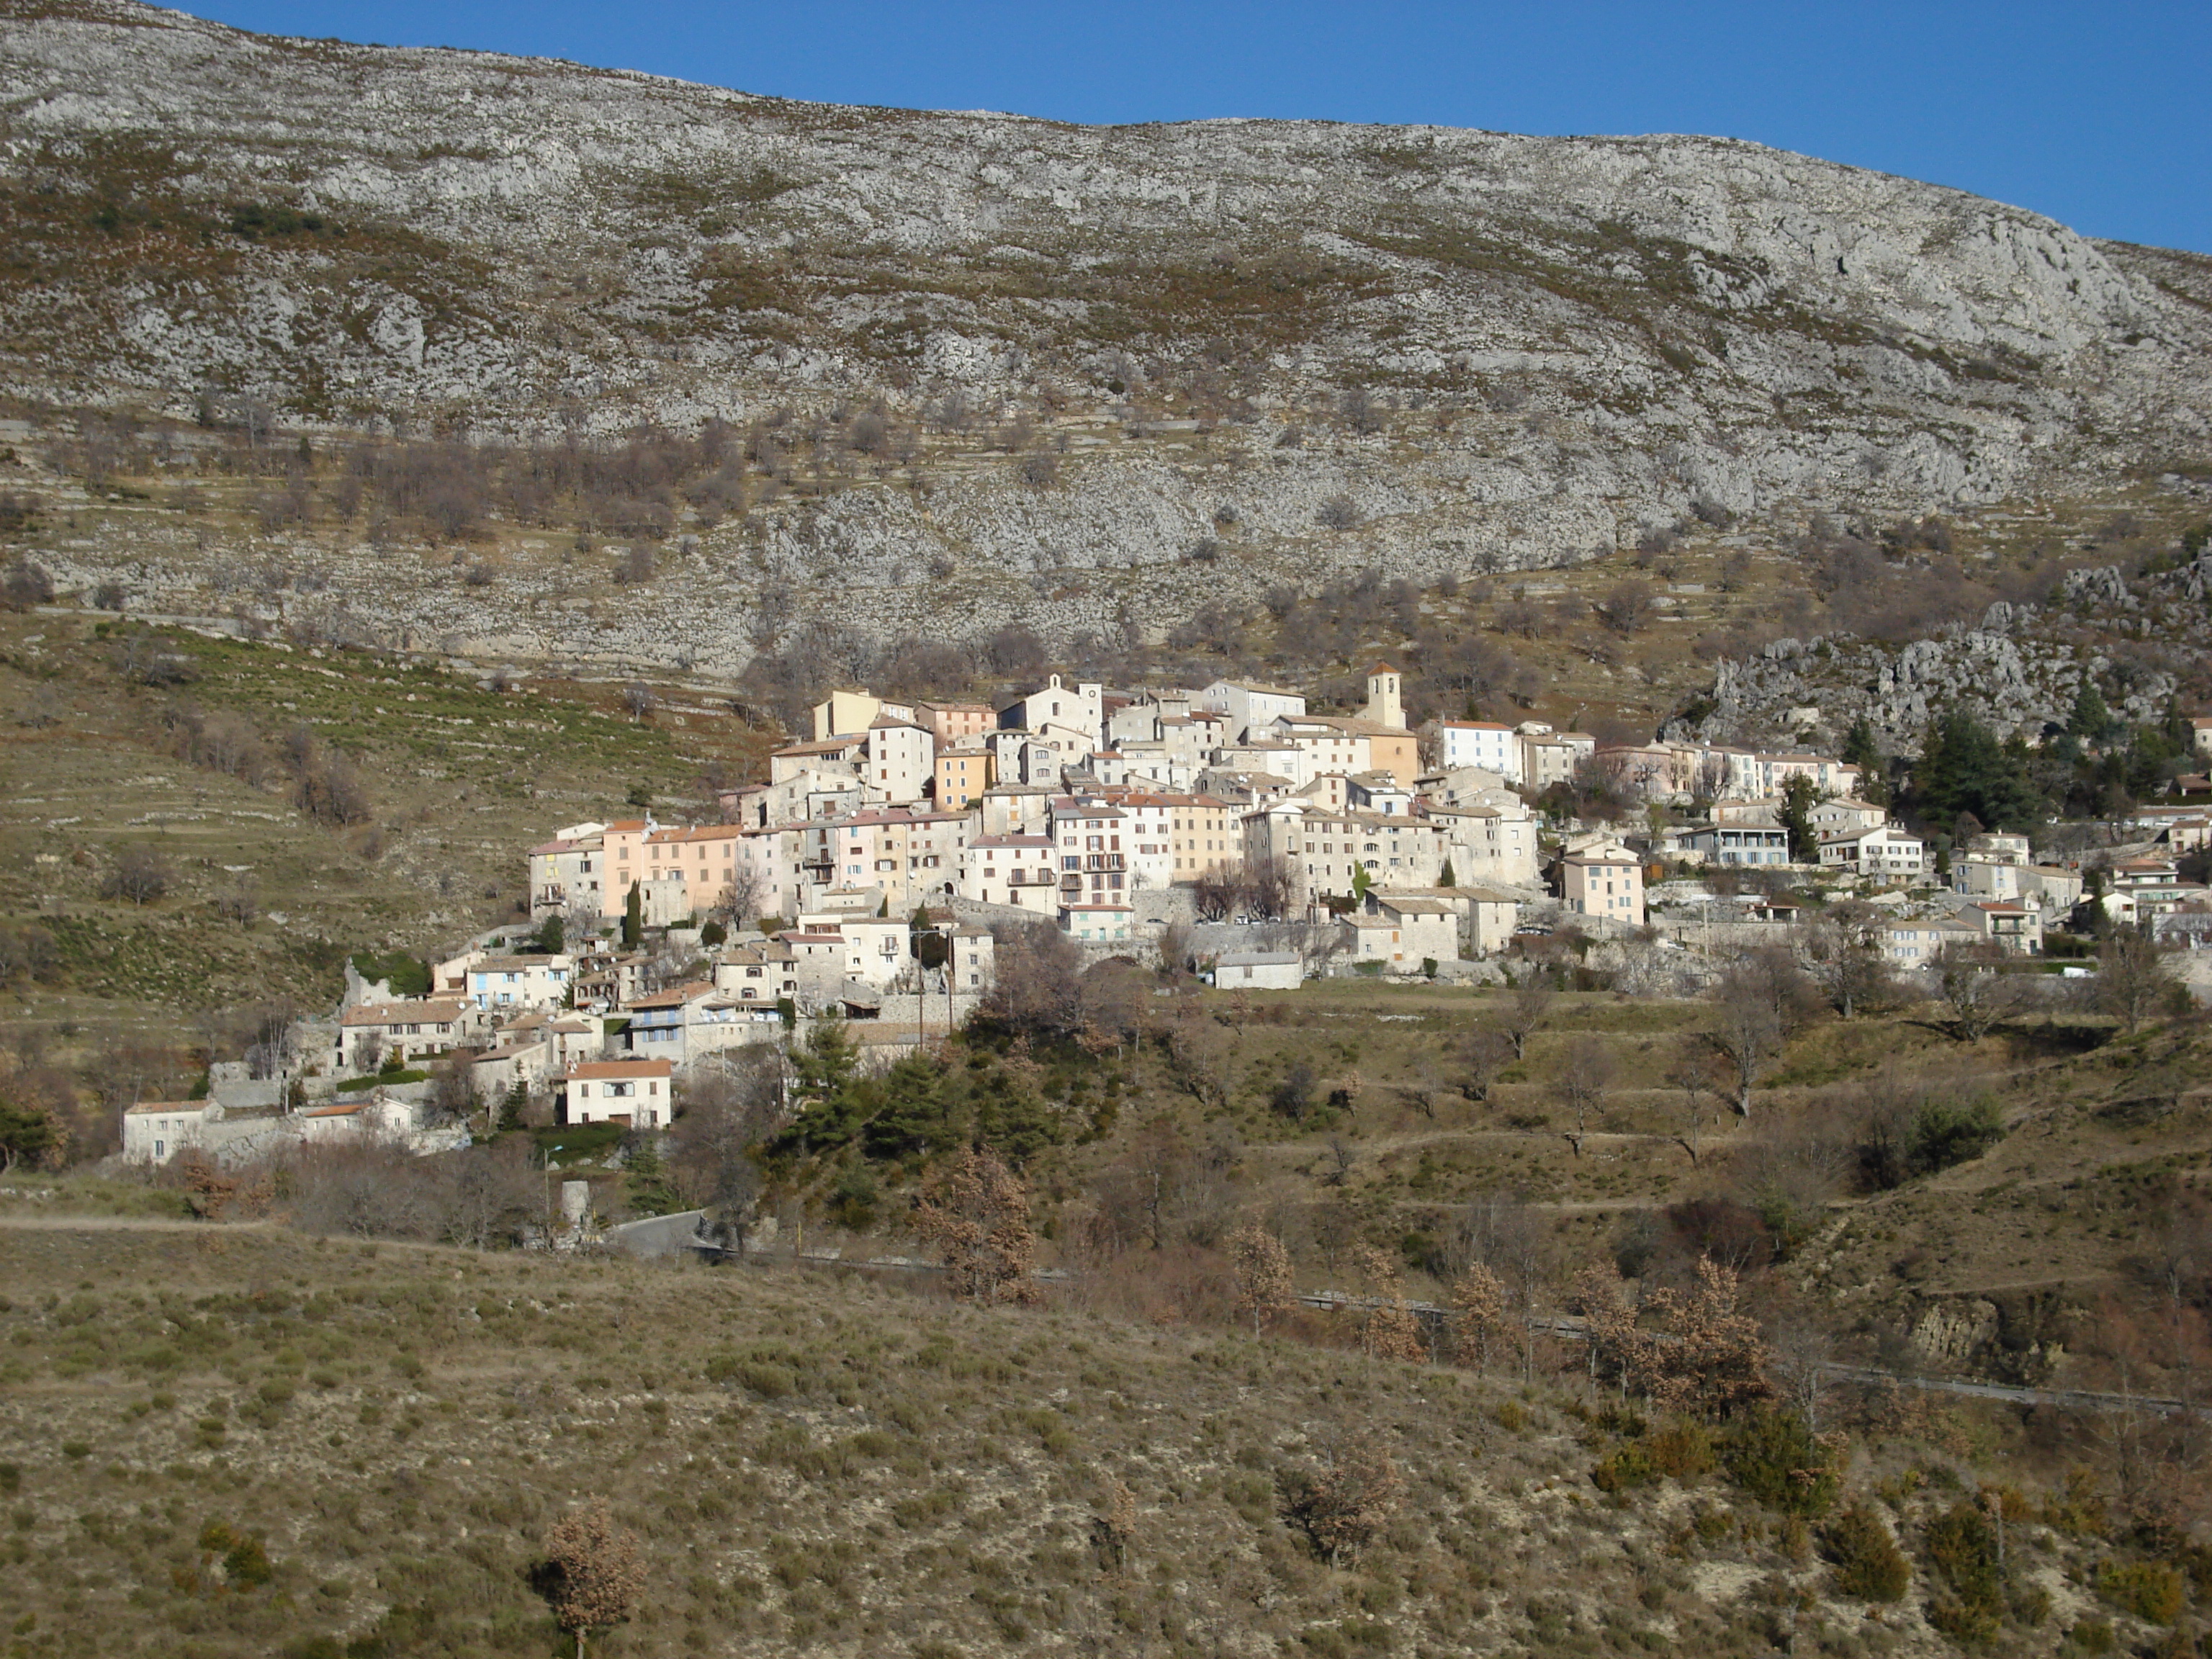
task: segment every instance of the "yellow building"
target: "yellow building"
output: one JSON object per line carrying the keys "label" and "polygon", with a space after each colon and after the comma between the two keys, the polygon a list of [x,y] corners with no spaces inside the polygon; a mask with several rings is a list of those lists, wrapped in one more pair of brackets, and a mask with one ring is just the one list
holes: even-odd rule
{"label": "yellow building", "polygon": [[977,800],[996,781],[994,754],[978,739],[968,739],[940,750],[936,757],[934,770],[934,802],[941,811],[963,810]]}

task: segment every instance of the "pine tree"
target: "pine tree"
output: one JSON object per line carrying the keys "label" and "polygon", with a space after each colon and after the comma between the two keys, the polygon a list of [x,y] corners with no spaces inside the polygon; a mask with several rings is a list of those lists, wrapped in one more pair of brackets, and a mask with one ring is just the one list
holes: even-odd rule
{"label": "pine tree", "polygon": [[1860,768],[1863,778],[1872,781],[1878,779],[1885,766],[1875,732],[1869,720],[1863,714],[1853,722],[1842,747],[1841,758],[1844,763]]}
{"label": "pine tree", "polygon": [[1796,863],[1817,863],[1819,856],[1817,836],[1808,817],[1812,807],[1820,797],[1818,788],[1811,778],[1802,774],[1790,777],[1784,784],[1780,820],[1788,833],[1790,857]]}
{"label": "pine tree", "polygon": [[649,1133],[638,1136],[626,1159],[626,1197],[634,1213],[641,1217],[671,1214],[684,1207],[660,1152],[659,1135]]}
{"label": "pine tree", "polygon": [[948,1151],[963,1138],[948,1096],[945,1068],[924,1052],[902,1057],[882,1079],[883,1103],[862,1130],[868,1157],[887,1160]]}
{"label": "pine tree", "polygon": [[799,1110],[788,1129],[779,1139],[779,1146],[786,1152],[816,1152],[846,1146],[859,1131],[863,1115],[856,1083],[859,1057],[842,1018],[831,1012],[818,1018],[803,1042],[791,1051],[795,1079],[791,1092]]}
{"label": "pine tree", "polygon": [[1913,773],[1913,806],[1923,821],[1946,824],[1967,811],[1991,830],[2026,830],[2043,819],[2047,809],[2027,775],[2026,750],[2018,745],[2002,743],[1990,729],[1966,710],[1953,710],[1934,723]]}
{"label": "pine tree", "polygon": [[2066,732],[2090,744],[2101,744],[2112,735],[2117,724],[2101,693],[2094,683],[2085,679],[2077,690],[2066,724]]}

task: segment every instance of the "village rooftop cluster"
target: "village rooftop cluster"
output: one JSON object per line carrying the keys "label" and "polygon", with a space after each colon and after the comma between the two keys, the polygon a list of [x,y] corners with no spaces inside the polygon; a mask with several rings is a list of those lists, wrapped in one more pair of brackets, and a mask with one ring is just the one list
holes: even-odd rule
{"label": "village rooftop cluster", "polygon": [[[411,1067],[465,1060],[470,1099],[550,1098],[556,1123],[666,1127],[684,1068],[753,1043],[786,1045],[819,1018],[844,1018],[876,1064],[959,1029],[992,991],[1007,928],[1053,927],[1092,959],[1170,952],[1224,988],[1293,989],[1316,975],[1352,974],[1494,982],[1501,956],[1556,932],[1595,945],[1674,953],[1684,975],[1796,921],[1774,879],[1740,884],[1712,874],[1810,880],[1868,902],[1875,949],[1896,969],[1925,971],[1959,950],[2028,957],[2081,904],[2191,948],[2212,940],[2206,890],[2179,879],[2176,860],[2212,842],[2212,818],[2186,808],[2150,812],[2089,873],[2034,859],[2027,836],[1982,833],[1946,859],[1860,795],[1859,769],[1826,756],[1682,743],[1617,745],[1538,722],[1406,721],[1398,669],[1376,663],[1356,714],[1314,714],[1298,691],[1223,679],[1199,690],[1124,691],[1055,676],[1008,704],[901,703],[841,690],[812,708],[812,737],[773,752],[768,781],[722,793],[720,822],[682,826],[644,817],[570,825],[527,852],[529,921],[495,930],[432,969],[428,994],[406,999],[356,980],[336,1020],[301,1022],[277,1065],[217,1066],[206,1100],[136,1106],[125,1123],[126,1155],[161,1163],[187,1146],[250,1156],[275,1142],[374,1133],[434,1151],[453,1139]],[[1655,807],[1649,832],[1625,834],[1534,807],[1555,783],[1592,777]],[[2198,721],[2198,749],[2212,752],[2212,720]]]}

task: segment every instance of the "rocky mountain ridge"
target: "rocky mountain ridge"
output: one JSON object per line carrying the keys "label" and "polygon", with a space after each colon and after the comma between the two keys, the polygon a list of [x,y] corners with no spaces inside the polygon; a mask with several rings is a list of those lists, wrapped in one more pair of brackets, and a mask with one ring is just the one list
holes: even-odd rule
{"label": "rocky mountain ridge", "polygon": [[[1535,139],[1478,131],[1240,120],[1099,130],[1023,118],[811,106],[562,63],[260,37],[118,0],[11,0],[0,6],[0,178],[16,248],[0,286],[0,386],[26,404],[191,416],[235,404],[321,428],[611,440],[642,422],[813,421],[815,467],[709,524],[681,512],[683,579],[629,592],[619,617],[580,618],[546,578],[526,604],[380,580],[385,550],[294,537],[277,554],[362,567],[362,602],[382,632],[515,654],[690,660],[732,672],[751,655],[764,585],[799,615],[840,615],[859,629],[972,639],[1018,619],[1060,641],[1368,568],[1415,580],[1579,562],[1699,508],[1787,528],[1814,511],[1887,515],[2066,492],[2205,445],[2212,403],[2212,261],[2087,240],[2034,215],[1947,190],[1728,141],[1691,137]],[[119,572],[179,600],[246,551],[151,525],[62,550],[86,578]],[[851,416],[865,405],[931,438],[918,461],[856,451]]]}
{"label": "rocky mountain ridge", "polygon": [[2130,580],[2114,564],[2070,571],[2048,604],[1995,603],[1976,623],[1952,625],[1898,646],[1840,636],[1813,641],[1779,639],[1749,658],[1719,662],[1709,711],[1694,726],[1709,738],[1746,739],[1795,732],[1833,750],[1855,720],[1864,717],[1887,744],[1905,752],[1915,748],[1934,717],[1956,703],[1972,707],[2002,734],[2039,739],[2046,729],[2063,727],[2081,688],[2112,692],[2115,714],[2133,724],[2162,719],[2182,682],[2176,653],[2203,660],[2212,646],[2212,554],[2200,554],[2188,564]]}

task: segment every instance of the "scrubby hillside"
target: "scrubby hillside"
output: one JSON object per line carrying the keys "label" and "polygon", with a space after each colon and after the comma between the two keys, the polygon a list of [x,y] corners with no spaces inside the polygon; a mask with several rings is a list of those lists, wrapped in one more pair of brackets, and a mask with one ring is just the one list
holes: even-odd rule
{"label": "scrubby hillside", "polygon": [[536,1591],[553,1522],[597,1498],[642,1545],[642,1587],[630,1620],[593,1641],[601,1654],[1384,1654],[1634,1652],[1936,1654],[1996,1634],[2016,1654],[2192,1640],[2206,1588],[2202,1553],[2130,1524],[2103,1477],[1990,1413],[1875,1406],[1823,1451],[1778,1418],[1671,1426],[1564,1385],[1381,1359],[1276,1335],[1134,1326],[1068,1310],[965,1310],[821,1273],[662,1268],[301,1238],[269,1229],[25,1221],[0,1226],[8,1358],[0,1371],[0,1474],[11,1523],[0,1557],[14,1650],[386,1659],[442,1653],[546,1654],[563,1640]]}

